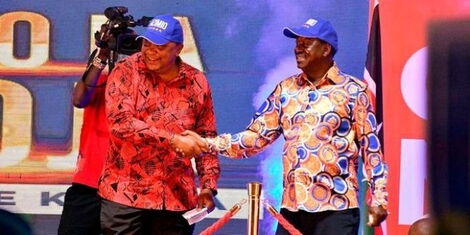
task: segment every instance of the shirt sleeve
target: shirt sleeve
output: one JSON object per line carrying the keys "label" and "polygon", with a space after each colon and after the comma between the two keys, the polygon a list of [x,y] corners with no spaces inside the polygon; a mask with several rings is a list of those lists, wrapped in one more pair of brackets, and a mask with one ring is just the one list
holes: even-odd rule
{"label": "shirt sleeve", "polygon": [[132,68],[132,64],[128,62],[123,62],[118,64],[108,78],[105,97],[106,103],[106,110],[107,120],[110,131],[112,137],[137,144],[142,143],[151,143],[167,141],[170,139],[172,134],[166,130],[154,127],[144,121],[137,118],[138,107],[136,107],[137,87],[137,83],[133,77]]}
{"label": "shirt sleeve", "polygon": [[246,130],[235,134],[223,134],[213,138],[207,138],[207,140],[213,149],[220,154],[232,158],[246,158],[254,155],[260,152],[277,139],[282,132],[280,122],[281,108],[280,103],[281,85],[278,85],[275,89],[264,102],[258,110]]}
{"label": "shirt sleeve", "polygon": [[[215,193],[217,189],[217,181],[220,175],[220,166],[219,161],[215,153],[207,153],[199,157],[195,158],[197,173],[198,171],[199,180],[201,189],[210,189]],[[207,90],[204,95],[203,102],[200,111],[197,118],[195,127],[194,131],[203,137],[213,137],[217,135],[216,130],[216,125],[212,97],[210,88],[207,85]]]}
{"label": "shirt sleeve", "polygon": [[377,206],[381,205],[385,207],[388,205],[388,195],[387,188],[388,168],[384,160],[381,148],[381,144],[378,135],[378,130],[377,123],[370,97],[365,91],[361,91],[358,95],[353,110],[353,118],[354,122],[353,125],[356,131],[360,147],[360,152],[363,158],[364,166],[363,164],[365,176],[369,183],[372,197],[371,206]]}

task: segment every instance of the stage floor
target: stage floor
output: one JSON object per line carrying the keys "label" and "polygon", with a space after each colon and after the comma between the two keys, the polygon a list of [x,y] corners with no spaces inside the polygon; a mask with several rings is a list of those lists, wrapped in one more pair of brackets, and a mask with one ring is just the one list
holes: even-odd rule
{"label": "stage floor", "polygon": [[[33,235],[56,235],[59,222],[60,218],[60,215],[27,215],[26,217],[29,219],[33,228]],[[223,227],[214,234],[219,235],[239,235],[246,234],[246,220],[238,219],[232,219]],[[198,234],[204,229],[214,223],[217,219],[205,219],[197,224],[195,229],[194,234]]]}

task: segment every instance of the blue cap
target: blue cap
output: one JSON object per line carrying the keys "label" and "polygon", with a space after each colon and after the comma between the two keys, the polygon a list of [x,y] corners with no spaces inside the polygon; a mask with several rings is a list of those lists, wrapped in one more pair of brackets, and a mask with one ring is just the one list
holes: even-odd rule
{"label": "blue cap", "polygon": [[303,25],[299,27],[295,27],[291,28],[285,27],[283,30],[283,34],[288,37],[293,38],[301,37],[312,38],[316,38],[324,41],[330,44],[334,48],[336,53],[338,50],[338,39],[337,34],[331,23],[329,21],[317,18],[318,19],[309,18]]}
{"label": "blue cap", "polygon": [[179,21],[170,15],[160,15],[153,18],[148,25],[146,30],[144,34],[136,38],[144,38],[157,45],[162,45],[166,44],[170,42],[183,43],[183,30],[181,25]]}

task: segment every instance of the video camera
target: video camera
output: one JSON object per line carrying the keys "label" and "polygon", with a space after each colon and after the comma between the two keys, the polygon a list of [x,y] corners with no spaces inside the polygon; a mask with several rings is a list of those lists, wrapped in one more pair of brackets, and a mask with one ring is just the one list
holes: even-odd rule
{"label": "video camera", "polygon": [[[135,21],[132,15],[126,15],[128,8],[123,6],[116,6],[112,7],[109,7],[105,9],[104,13],[108,20],[106,24],[108,32],[96,32],[95,35],[96,45],[101,48],[107,48],[119,54],[131,55],[136,52],[140,51],[140,45],[136,40],[137,34],[131,29],[128,27],[142,26],[146,27],[152,19],[154,17],[147,17],[145,16]],[[104,39],[105,35],[107,35],[110,34],[111,36],[110,38]]]}

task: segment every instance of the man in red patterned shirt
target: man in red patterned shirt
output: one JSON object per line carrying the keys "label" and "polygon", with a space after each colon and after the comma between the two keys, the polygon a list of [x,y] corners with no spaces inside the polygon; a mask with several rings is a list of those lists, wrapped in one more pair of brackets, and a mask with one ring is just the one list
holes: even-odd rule
{"label": "man in red patterned shirt", "polygon": [[183,213],[196,207],[206,207],[210,210],[214,208],[213,197],[216,191],[220,169],[217,156],[213,154],[203,154],[195,160],[201,190],[198,196],[195,183],[195,173],[192,167],[190,156],[186,156],[173,149],[179,149],[197,154],[203,152],[196,146],[189,151],[180,142],[192,142],[192,137],[179,135],[184,129],[190,129],[203,136],[216,136],[215,119],[210,87],[203,73],[182,61],[179,55],[183,47],[183,30],[179,22],[170,15],[162,15],[154,18],[149,24],[145,33],[138,37],[143,39],[141,52],[135,54],[118,63],[108,79],[105,96],[107,119],[110,130],[110,145],[103,173],[100,180],[99,193],[102,198],[101,225],[104,234],[192,234],[195,225],[189,226],[182,216]]}

